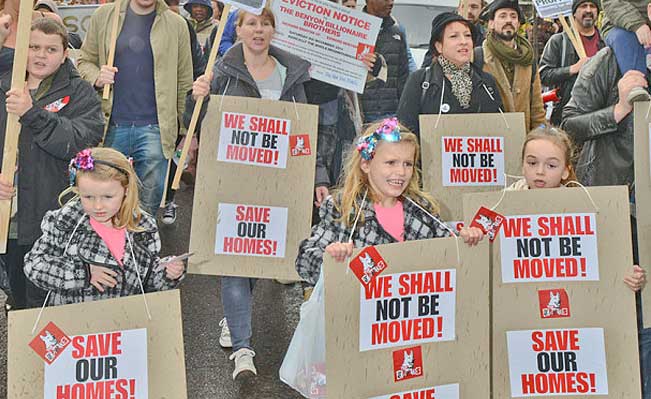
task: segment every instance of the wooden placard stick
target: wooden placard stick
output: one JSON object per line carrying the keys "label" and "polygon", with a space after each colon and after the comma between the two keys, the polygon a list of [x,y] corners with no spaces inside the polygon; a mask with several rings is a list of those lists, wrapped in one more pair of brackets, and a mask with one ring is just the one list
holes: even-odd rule
{"label": "wooden placard stick", "polygon": [[[113,67],[115,57],[117,37],[118,33],[120,11],[121,9],[121,0],[114,0],[114,13],[112,21],[112,27],[110,41],[110,45],[107,63],[108,66]],[[108,101],[111,85],[109,84],[105,84],[103,90],[103,99]]]}
{"label": "wooden placard stick", "polygon": [[[583,49],[582,43],[580,42],[580,38],[577,38],[573,28],[568,23],[565,16],[561,15],[559,18],[564,30],[569,38],[580,59],[585,57],[585,52]],[[583,50],[583,52],[580,51]]]}
{"label": "wooden placard stick", "polygon": [[583,42],[581,38],[580,32],[577,25],[575,18],[571,17],[570,20],[571,20],[576,40],[577,40],[578,48],[577,50],[580,58],[587,58],[587,56]]}
{"label": "wooden placard stick", "polygon": [[[175,175],[172,185],[172,190],[178,190],[180,183],[181,176],[183,172],[186,159],[190,149],[193,136],[204,100],[203,96],[196,101],[189,126],[187,132]],[[218,52],[221,39],[222,38],[227,18],[230,12],[231,5],[226,3],[222,12],[222,16],[220,20],[217,32],[213,41],[211,50],[208,61],[206,65],[206,74],[212,76],[212,71]]]}
{"label": "wooden placard stick", "polygon": [[[11,88],[14,89],[24,90],[31,23],[32,23],[32,1],[21,1],[19,10],[14,58],[13,63]],[[18,140],[21,127],[18,116],[8,112],[5,133],[5,141],[3,151],[3,159],[2,166],[0,170],[5,178],[12,182],[14,181],[14,177],[16,165]],[[6,253],[12,202],[11,200],[0,200],[0,254]]]}

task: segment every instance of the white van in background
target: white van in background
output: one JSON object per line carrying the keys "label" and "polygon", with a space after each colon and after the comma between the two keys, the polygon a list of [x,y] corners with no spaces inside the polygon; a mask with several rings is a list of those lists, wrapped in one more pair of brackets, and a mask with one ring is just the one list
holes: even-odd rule
{"label": "white van in background", "polygon": [[[454,12],[458,5],[459,0],[394,0],[394,4],[392,14],[406,30],[409,45],[417,67],[419,68],[422,64],[424,56],[428,49],[431,32],[431,23],[435,16],[443,12]],[[365,6],[365,0],[360,0],[357,5],[360,10]]]}

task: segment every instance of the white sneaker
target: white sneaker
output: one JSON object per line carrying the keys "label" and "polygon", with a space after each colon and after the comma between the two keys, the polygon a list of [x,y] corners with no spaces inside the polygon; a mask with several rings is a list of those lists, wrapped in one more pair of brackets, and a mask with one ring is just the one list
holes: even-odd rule
{"label": "white sneaker", "polygon": [[222,327],[219,339],[219,343],[221,347],[228,348],[232,348],[232,343],[230,331],[227,322],[226,318],[224,318],[219,322],[219,326],[221,326]]}
{"label": "white sneaker", "polygon": [[235,380],[239,377],[244,377],[248,374],[249,376],[253,375],[257,375],[257,371],[254,364],[253,359],[255,355],[254,351],[247,348],[242,348],[230,355],[229,359],[235,361],[235,368],[233,372],[233,379]]}

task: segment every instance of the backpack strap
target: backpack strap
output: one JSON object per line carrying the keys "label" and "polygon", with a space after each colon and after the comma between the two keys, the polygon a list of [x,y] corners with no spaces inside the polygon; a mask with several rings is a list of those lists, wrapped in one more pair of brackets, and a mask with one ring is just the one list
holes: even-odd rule
{"label": "backpack strap", "polygon": [[421,85],[421,90],[422,88],[420,103],[422,105],[426,97],[427,92],[430,86],[430,82],[432,73],[431,69],[431,65],[425,68],[425,74],[424,79]]}

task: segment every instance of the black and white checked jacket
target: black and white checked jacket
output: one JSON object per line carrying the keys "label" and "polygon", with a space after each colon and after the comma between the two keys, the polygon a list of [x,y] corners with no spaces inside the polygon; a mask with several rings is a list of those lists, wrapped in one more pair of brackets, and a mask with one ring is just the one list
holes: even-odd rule
{"label": "black and white checked jacket", "polygon": [[[350,228],[338,220],[341,216],[335,205],[335,200],[330,195],[319,208],[321,222],[312,228],[311,236],[301,242],[295,265],[298,274],[309,284],[314,285],[318,279],[326,246],[335,242],[347,242],[350,236]],[[436,220],[413,204],[406,198],[403,202],[404,218],[404,237],[405,241],[445,237],[449,236],[449,232]],[[361,219],[352,238],[355,248],[363,248],[369,246],[398,242],[397,240],[384,230],[377,219],[373,206],[369,201],[365,201],[362,208],[363,223]],[[411,198],[424,208],[428,208],[428,202],[422,198]],[[353,221],[355,216],[351,212],[351,217]],[[358,204],[363,199],[357,198]]]}
{"label": "black and white checked jacket", "polygon": [[[128,232],[132,246],[126,240],[123,267],[119,265],[105,243],[92,228],[79,200],[73,200],[57,210],[47,212],[41,224],[42,234],[25,258],[24,272],[33,283],[44,290],[51,291],[48,305],[60,305],[127,296],[141,293],[136,265],[140,274],[145,292],[150,292],[171,289],[177,286],[180,280],[168,280],[163,267],[159,272],[153,271],[159,263],[159,254],[161,245],[157,226],[153,217],[143,213],[139,226],[144,231],[136,232]],[[106,287],[103,294],[90,284],[90,264],[106,267],[117,272],[117,284],[114,288]],[[131,249],[136,259],[134,264]]]}

